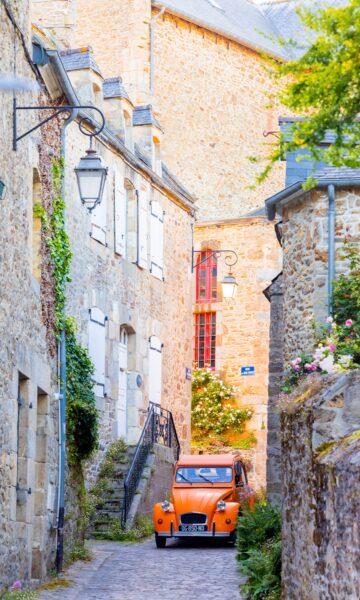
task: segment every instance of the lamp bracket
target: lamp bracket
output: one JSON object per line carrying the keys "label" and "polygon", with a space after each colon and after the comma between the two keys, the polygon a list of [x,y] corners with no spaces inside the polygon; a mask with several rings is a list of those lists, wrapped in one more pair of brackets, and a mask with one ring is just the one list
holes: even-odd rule
{"label": "lamp bracket", "polygon": [[217,250],[211,251],[211,254],[210,254],[195,264],[195,255],[198,253],[202,254],[205,250],[194,250],[193,248],[192,253],[192,273],[196,267],[202,264],[208,260],[213,257],[220,258],[221,254],[225,254],[225,264],[230,267],[230,268],[236,264],[238,260],[238,256],[236,252],[232,250]]}
{"label": "lamp bracket", "polygon": [[[79,110],[92,110],[97,112],[101,118],[101,122],[94,127],[94,123],[89,116],[84,116],[80,118],[78,125],[81,132],[92,139],[95,136],[101,133],[105,126],[105,117],[101,110],[91,105],[71,105],[49,106],[18,106],[16,98],[13,98],[13,150],[17,151],[17,143],[22,139],[59,115],[63,113],[68,113],[69,117],[74,115],[72,114]],[[55,112],[30,129],[18,136],[17,117],[18,111],[23,111],[26,110],[50,110]],[[90,132],[85,128],[86,124],[92,126],[93,130]]]}

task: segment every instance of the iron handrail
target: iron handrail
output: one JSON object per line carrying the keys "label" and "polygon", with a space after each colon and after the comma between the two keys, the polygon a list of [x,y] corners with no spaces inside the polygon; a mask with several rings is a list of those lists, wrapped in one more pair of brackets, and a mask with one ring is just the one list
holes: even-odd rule
{"label": "iron handrail", "polygon": [[172,413],[157,404],[150,402],[148,415],[133,457],[131,464],[124,481],[124,504],[122,521],[124,526],[128,518],[131,505],[139,483],[148,456],[155,443],[161,444],[173,449],[174,461],[178,460],[180,453],[180,445]]}

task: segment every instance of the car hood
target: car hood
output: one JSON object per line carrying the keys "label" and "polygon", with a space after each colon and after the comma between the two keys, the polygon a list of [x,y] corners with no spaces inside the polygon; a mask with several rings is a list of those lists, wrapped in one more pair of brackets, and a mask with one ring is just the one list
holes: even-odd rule
{"label": "car hood", "polygon": [[188,512],[200,512],[208,514],[215,511],[217,502],[222,499],[227,500],[232,496],[232,488],[208,488],[202,487],[200,488],[175,488],[172,492],[172,498],[175,510],[178,515]]}

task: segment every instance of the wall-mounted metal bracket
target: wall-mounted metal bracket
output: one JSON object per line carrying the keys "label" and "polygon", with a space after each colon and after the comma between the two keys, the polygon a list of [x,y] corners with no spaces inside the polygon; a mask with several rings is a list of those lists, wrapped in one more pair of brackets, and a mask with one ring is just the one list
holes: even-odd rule
{"label": "wall-mounted metal bracket", "polygon": [[201,260],[195,264],[195,254],[201,254],[208,251],[204,250],[196,250],[192,249],[192,273],[194,269],[208,260],[213,257],[218,258],[223,254],[225,254],[225,261],[226,265],[230,267],[230,268],[236,264],[238,260],[238,256],[236,252],[232,250],[217,250],[211,251],[211,253],[206,256]]}
{"label": "wall-mounted metal bracket", "polygon": [[[91,105],[79,105],[41,106],[18,106],[16,98],[13,98],[13,150],[17,151],[17,143],[22,139],[59,115],[63,113],[68,113],[70,117],[79,110],[90,110],[95,111],[101,116],[101,122],[94,129],[94,123],[89,117],[85,116],[81,117],[78,123],[80,131],[85,135],[91,138],[101,133],[105,125],[105,117],[101,110]],[[18,133],[17,115],[18,111],[25,111],[28,110],[43,111],[49,110],[54,111],[52,114],[30,129],[20,135]],[[91,126],[93,129],[91,133],[85,127],[86,124]]]}

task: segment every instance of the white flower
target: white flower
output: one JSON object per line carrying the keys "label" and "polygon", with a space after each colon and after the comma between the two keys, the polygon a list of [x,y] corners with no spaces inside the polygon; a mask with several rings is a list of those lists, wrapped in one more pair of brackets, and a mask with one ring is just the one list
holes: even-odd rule
{"label": "white flower", "polygon": [[323,346],[319,346],[315,351],[314,355],[314,359],[317,361],[321,361],[326,355],[326,353],[327,349]]}
{"label": "white flower", "polygon": [[334,359],[333,355],[329,355],[319,362],[320,369],[330,374],[331,373],[335,372],[336,369],[334,363]]}
{"label": "white flower", "polygon": [[347,369],[350,367],[352,359],[354,358],[350,355],[344,355],[340,357],[339,357],[338,361],[340,365],[343,369]]}

